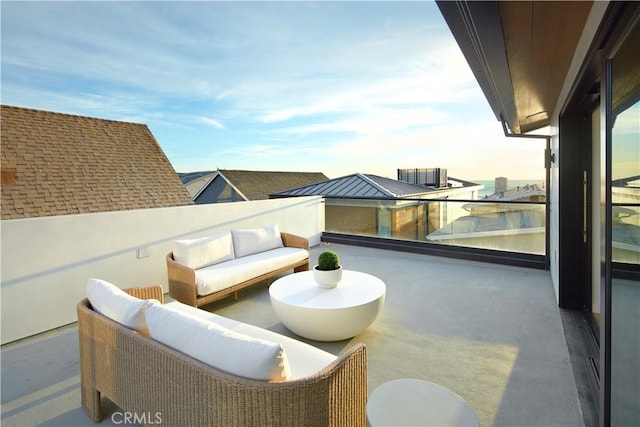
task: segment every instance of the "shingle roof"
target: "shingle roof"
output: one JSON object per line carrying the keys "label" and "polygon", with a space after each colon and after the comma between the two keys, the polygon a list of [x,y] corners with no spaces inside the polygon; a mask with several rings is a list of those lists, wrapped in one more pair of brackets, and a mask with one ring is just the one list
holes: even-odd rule
{"label": "shingle roof", "polygon": [[243,194],[250,200],[255,200],[268,199],[270,194],[299,186],[326,180],[328,177],[322,173],[318,172],[284,172],[262,171],[230,170],[224,170],[218,171]]}
{"label": "shingle roof", "polygon": [[[233,170],[224,169],[224,170],[187,173],[183,173],[179,174],[186,185],[211,174],[217,174],[223,177],[244,196],[249,200],[259,200],[268,199],[270,194],[276,193],[291,188],[327,180],[329,178],[322,173],[316,172],[285,172],[263,171]],[[207,185],[210,181],[202,181],[200,185]]]}
{"label": "shingle roof", "polygon": [[186,205],[193,203],[163,151],[146,125],[92,118],[2,105],[0,109],[1,137],[2,200],[1,219],[9,219]]}

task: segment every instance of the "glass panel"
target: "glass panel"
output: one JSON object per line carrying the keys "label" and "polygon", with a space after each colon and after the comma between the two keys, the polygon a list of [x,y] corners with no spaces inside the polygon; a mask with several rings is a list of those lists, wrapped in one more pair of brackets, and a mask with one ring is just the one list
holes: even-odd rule
{"label": "glass panel", "polygon": [[617,270],[624,266],[626,270],[637,268],[640,263],[640,63],[637,50],[640,45],[640,27],[636,27],[612,60],[613,86],[612,96],[613,126],[611,130],[611,181],[610,186],[612,205],[609,213],[611,218],[612,253],[611,310],[611,425],[640,425],[640,282],[621,278]]}
{"label": "glass panel", "polygon": [[419,241],[432,244],[469,247],[543,255],[545,250],[545,228],[546,222],[544,202],[491,202],[483,200],[457,201],[404,199],[386,200],[354,199],[335,199],[327,198],[325,204],[325,225],[328,232],[391,238],[401,240]]}
{"label": "glass panel", "polygon": [[545,244],[545,205],[530,203],[489,203],[478,201],[467,203],[438,202],[439,210],[447,212],[445,222],[438,229],[430,230],[426,237],[428,241],[441,244],[525,253],[538,254],[544,254]]}

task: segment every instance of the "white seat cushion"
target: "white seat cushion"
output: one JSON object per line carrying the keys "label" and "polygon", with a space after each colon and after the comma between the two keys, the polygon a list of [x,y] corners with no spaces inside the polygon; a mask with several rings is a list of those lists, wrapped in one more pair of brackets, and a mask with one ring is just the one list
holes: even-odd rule
{"label": "white seat cushion", "polygon": [[309,254],[307,250],[299,248],[284,247],[242,257],[238,257],[232,260],[195,270],[195,275],[197,287],[197,294],[201,296],[209,294],[270,272],[276,269],[284,267],[308,258]]}
{"label": "white seat cushion", "polygon": [[251,379],[269,381],[284,381],[290,378],[289,365],[285,351],[280,344],[261,339],[251,337],[226,328],[216,323],[195,315],[191,312],[180,310],[168,305],[163,305],[158,302],[148,306],[145,311],[145,315],[149,329],[150,336],[154,339],[211,366],[231,374]]}
{"label": "white seat cushion", "polygon": [[148,335],[147,326],[144,315],[144,311],[151,301],[157,300],[144,300],[131,296],[110,282],[89,277],[86,290],[88,299],[93,309],[99,313],[127,327],[135,330],[145,335]]}
{"label": "white seat cushion", "polygon": [[242,257],[253,254],[283,247],[283,244],[278,225],[275,224],[267,227],[252,229],[232,229],[231,232],[235,254],[236,258]]}
{"label": "white seat cushion", "polygon": [[219,263],[233,259],[235,256],[232,237],[230,231],[218,234],[194,239],[177,240],[173,242],[173,256],[174,260],[181,264],[193,269],[197,269],[202,267]]}
{"label": "white seat cushion", "polygon": [[174,300],[166,305],[178,310],[203,318],[216,323],[233,331],[255,338],[262,339],[281,344],[285,351],[289,365],[290,371],[290,379],[294,380],[306,377],[315,374],[337,359],[335,355],[305,343],[269,330],[252,325],[244,323],[184,304]]}

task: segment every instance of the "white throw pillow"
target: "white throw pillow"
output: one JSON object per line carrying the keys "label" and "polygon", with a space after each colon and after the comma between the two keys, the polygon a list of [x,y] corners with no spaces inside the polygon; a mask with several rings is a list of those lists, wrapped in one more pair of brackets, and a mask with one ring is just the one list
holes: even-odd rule
{"label": "white throw pillow", "polygon": [[274,224],[266,227],[254,229],[245,229],[231,230],[235,255],[237,258],[269,250],[284,247],[278,225]]}
{"label": "white throw pillow", "polygon": [[230,330],[216,323],[162,304],[158,302],[150,305],[145,311],[145,315],[149,329],[150,336],[154,339],[211,366],[231,374],[251,379],[269,381],[283,381],[289,379],[291,375],[288,361],[283,347],[279,344],[247,336]]}
{"label": "white throw pillow", "polygon": [[220,263],[235,258],[232,238],[230,231],[210,236],[193,239],[177,240],[173,242],[173,252],[174,260],[181,264],[191,268],[196,269],[206,266]]}
{"label": "white throw pillow", "polygon": [[87,284],[87,295],[93,309],[99,313],[125,326],[135,330],[143,334],[148,335],[146,321],[144,314],[145,309],[151,302],[156,300],[143,300],[130,295],[111,283],[100,279],[89,278]]}

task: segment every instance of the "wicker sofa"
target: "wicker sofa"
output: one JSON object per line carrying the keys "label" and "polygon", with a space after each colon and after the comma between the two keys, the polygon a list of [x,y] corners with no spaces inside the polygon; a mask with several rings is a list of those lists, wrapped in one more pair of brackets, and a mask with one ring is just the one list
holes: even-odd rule
{"label": "wicker sofa", "polygon": [[[102,420],[101,397],[106,397],[122,410],[135,416],[145,424],[156,424],[160,421],[163,426],[246,426],[250,425],[271,426],[366,426],[367,372],[366,347],[362,344],[357,344],[347,350],[318,371],[302,377],[280,382],[254,380],[230,374],[206,364],[113,320],[97,312],[87,298],[77,305],[78,322],[82,405],[94,421]],[[128,294],[143,299],[155,299],[161,302],[163,297],[160,285],[126,290]],[[263,329],[224,318],[245,332],[253,330],[282,340],[284,348],[294,340]],[[298,344],[312,348],[304,351],[323,351],[299,342]],[[211,314],[205,311],[185,306],[199,312]],[[225,349],[210,349],[222,353]]]}
{"label": "wicker sofa", "polygon": [[197,307],[210,303],[230,295],[237,299],[239,290],[271,278],[289,270],[296,272],[309,270],[309,244],[306,238],[279,231],[276,225],[258,229],[234,230],[198,239],[173,241],[174,249],[166,257],[169,291],[171,297],[185,304]]}

